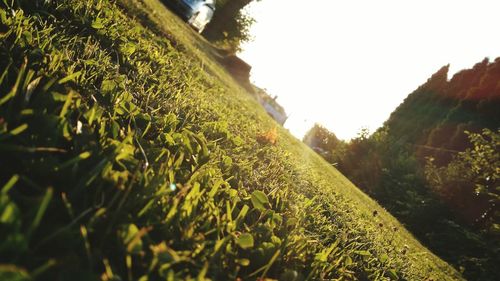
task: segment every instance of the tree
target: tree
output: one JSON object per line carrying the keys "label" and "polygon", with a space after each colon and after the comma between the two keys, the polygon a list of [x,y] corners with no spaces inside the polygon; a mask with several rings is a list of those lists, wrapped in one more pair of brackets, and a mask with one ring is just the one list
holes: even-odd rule
{"label": "tree", "polygon": [[482,133],[474,133],[466,132],[472,145],[473,146],[458,154],[448,165],[441,167],[436,167],[432,158],[429,159],[425,171],[426,177],[430,184],[443,199],[453,206],[467,218],[477,224],[481,224],[491,228],[491,230],[500,231],[500,189],[498,182],[500,175],[500,154],[498,153],[500,144],[500,129],[495,132],[488,129],[483,129]]}
{"label": "tree", "polygon": [[316,123],[305,135],[302,141],[317,152],[329,162],[333,161],[332,157],[332,153],[334,152],[341,141],[337,138],[335,134],[331,132],[327,129],[320,125],[321,124]]}
{"label": "tree", "polygon": [[254,0],[224,0],[218,2],[216,11],[212,20],[207,26],[203,34],[207,39],[229,49],[234,52],[239,50],[239,44],[250,39],[249,28],[254,22],[253,18],[242,13],[243,9]]}

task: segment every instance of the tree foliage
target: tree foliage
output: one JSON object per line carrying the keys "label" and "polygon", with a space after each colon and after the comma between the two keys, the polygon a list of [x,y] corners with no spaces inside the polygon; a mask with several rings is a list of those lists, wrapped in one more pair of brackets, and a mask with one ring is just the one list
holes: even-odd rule
{"label": "tree foliage", "polygon": [[251,40],[250,28],[255,21],[252,17],[244,12],[244,8],[254,0],[223,0],[217,2],[217,9],[211,22],[207,26],[203,34],[207,39],[220,47],[230,51],[231,52],[236,52],[240,50],[241,44],[250,40]]}
{"label": "tree foliage", "polygon": [[467,132],[472,146],[464,151],[459,153],[448,165],[441,167],[436,167],[433,162],[433,158],[429,158],[426,168],[426,178],[437,193],[444,197],[446,201],[451,202],[458,211],[461,208],[466,208],[468,204],[462,201],[472,201],[477,203],[475,206],[485,204],[487,208],[480,208],[478,214],[474,214],[474,218],[476,223],[484,225],[495,232],[500,231],[500,187],[497,182],[500,177],[500,156],[498,152],[500,144],[500,130],[495,132],[485,128],[482,133],[473,133]]}
{"label": "tree foliage", "polygon": [[319,153],[330,162],[334,161],[333,154],[338,150],[338,146],[342,144],[340,140],[331,132],[327,129],[320,125],[321,124],[316,123],[305,135],[303,138],[303,142],[305,143],[314,150]]}

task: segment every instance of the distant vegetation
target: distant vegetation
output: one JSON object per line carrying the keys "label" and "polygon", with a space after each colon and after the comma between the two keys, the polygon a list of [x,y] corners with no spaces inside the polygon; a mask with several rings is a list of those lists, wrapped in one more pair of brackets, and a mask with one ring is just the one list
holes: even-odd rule
{"label": "distant vegetation", "polygon": [[498,280],[500,276],[498,265],[500,258],[500,192],[499,188],[500,166],[500,59],[490,63],[487,59],[470,69],[461,71],[448,80],[447,76],[448,66],[442,68],[407,98],[392,114],[382,127],[371,135],[365,130],[356,138],[347,143],[338,140],[333,133],[317,125],[306,134],[304,141],[332,163],[350,179],[384,206],[397,217],[423,242],[442,257],[456,265],[471,280]]}

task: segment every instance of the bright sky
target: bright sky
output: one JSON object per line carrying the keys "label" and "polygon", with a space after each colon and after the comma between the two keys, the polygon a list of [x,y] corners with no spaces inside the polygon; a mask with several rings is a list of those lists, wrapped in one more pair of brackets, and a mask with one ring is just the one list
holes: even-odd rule
{"label": "bright sky", "polygon": [[353,138],[362,127],[369,128],[372,132],[384,122],[405,97],[423,83],[442,66],[451,63],[451,73],[472,66],[486,57],[492,60],[500,56],[500,0],[376,0],[262,0],[251,5],[247,11],[258,21],[252,28],[253,42],[246,44],[240,56],[253,66],[251,80],[259,87],[266,88],[271,95],[277,95],[280,103],[290,116],[285,126],[299,139],[317,121],[343,139]]}

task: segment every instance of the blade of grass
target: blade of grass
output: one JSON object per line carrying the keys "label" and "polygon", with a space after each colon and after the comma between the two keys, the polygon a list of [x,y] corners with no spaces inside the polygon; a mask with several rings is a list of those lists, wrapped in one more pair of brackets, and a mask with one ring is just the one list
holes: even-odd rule
{"label": "blade of grass", "polygon": [[63,78],[58,81],[58,84],[63,84],[73,80],[82,74],[82,72],[80,71],[73,73]]}
{"label": "blade of grass", "polygon": [[88,152],[83,152],[81,153],[77,156],[55,167],[54,168],[55,171],[57,171],[68,167],[79,162],[88,158],[91,156],[91,152],[90,152],[86,151]]}
{"label": "blade of grass", "polygon": [[73,91],[70,91],[63,106],[59,115],[59,117],[64,117],[66,114],[71,103],[74,93]]}
{"label": "blade of grass", "polygon": [[30,237],[39,225],[45,213],[52,198],[53,194],[53,188],[51,187],[49,188],[48,188],[43,198],[39,208],[33,221],[27,232],[27,237]]}
{"label": "blade of grass", "polygon": [[52,259],[50,259],[44,264],[35,269],[31,274],[32,278],[35,279],[36,279],[36,277],[42,274],[57,264],[56,260]]}
{"label": "blade of grass", "polygon": [[1,193],[3,194],[7,194],[12,187],[16,184],[19,179],[19,175],[15,174],[17,175],[13,175],[9,180],[2,188]]}
{"label": "blade of grass", "polygon": [[84,242],[84,244],[86,252],[89,265],[92,264],[92,260],[91,249],[90,243],[88,237],[88,233],[86,227],[83,225],[81,225],[80,228],[80,233]]}
{"label": "blade of grass", "polygon": [[0,140],[4,140],[10,137],[15,136],[20,134],[28,128],[28,126],[27,124],[23,124],[19,126],[12,130],[6,134],[2,135],[0,135]]}
{"label": "blade of grass", "polygon": [[258,279],[264,279],[264,278],[267,273],[278,257],[281,252],[282,251],[278,249],[266,265],[258,269],[249,275],[248,276],[248,277],[252,277],[255,276],[261,272],[262,272],[261,277]]}
{"label": "blade of grass", "polygon": [[25,58],[24,62],[21,67],[20,69],[14,85],[8,94],[1,99],[0,100],[0,106],[7,102],[8,101],[15,96],[18,91],[25,72],[27,67],[27,59]]}
{"label": "blade of grass", "polygon": [[2,84],[4,80],[7,75],[12,64],[12,62],[11,60],[4,70],[1,76],[0,77],[0,85]]}
{"label": "blade of grass", "polygon": [[31,153],[41,152],[54,153],[66,153],[67,151],[63,149],[51,147],[28,147],[16,145],[4,144],[0,144],[0,151],[20,152]]}

